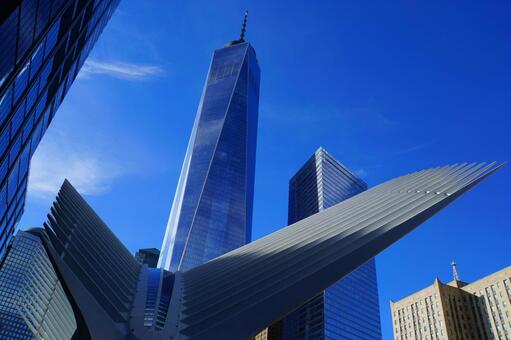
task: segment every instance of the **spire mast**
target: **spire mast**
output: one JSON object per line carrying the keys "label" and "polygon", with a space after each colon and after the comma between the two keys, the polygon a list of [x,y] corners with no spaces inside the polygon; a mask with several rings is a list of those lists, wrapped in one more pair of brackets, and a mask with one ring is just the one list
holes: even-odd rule
{"label": "spire mast", "polygon": [[455,261],[452,261],[451,266],[452,266],[453,276],[454,280],[456,281],[460,281],[459,278],[458,272],[457,270],[457,266]]}
{"label": "spire mast", "polygon": [[241,31],[240,37],[240,41],[242,42],[246,41],[243,39],[245,38],[246,28],[248,16],[248,10],[246,10],[244,16],[244,18]]}
{"label": "spire mast", "polygon": [[248,10],[246,10],[244,14],[244,17],[241,29],[240,37],[238,40],[234,40],[227,44],[225,44],[226,47],[235,45],[245,43],[245,39],[246,29],[248,17]]}

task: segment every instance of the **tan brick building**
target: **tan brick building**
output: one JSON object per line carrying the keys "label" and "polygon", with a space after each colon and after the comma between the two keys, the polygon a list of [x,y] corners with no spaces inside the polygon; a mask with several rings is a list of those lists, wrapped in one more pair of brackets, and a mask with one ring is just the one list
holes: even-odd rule
{"label": "tan brick building", "polygon": [[391,302],[394,338],[401,340],[423,340],[446,339],[450,340],[483,339],[494,339],[511,340],[511,266],[470,284],[457,280],[444,284],[437,278],[432,285],[397,302]]}
{"label": "tan brick building", "polygon": [[257,334],[253,340],[281,340],[283,339],[282,328],[282,321],[279,321]]}

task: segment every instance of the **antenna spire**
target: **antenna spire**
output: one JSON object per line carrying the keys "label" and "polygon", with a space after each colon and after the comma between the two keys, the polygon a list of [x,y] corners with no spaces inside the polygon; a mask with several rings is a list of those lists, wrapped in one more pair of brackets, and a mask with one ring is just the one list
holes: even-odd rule
{"label": "antenna spire", "polygon": [[241,31],[240,37],[240,41],[243,42],[244,42],[245,35],[246,31],[246,28],[248,16],[248,10],[246,10],[244,16],[244,18]]}
{"label": "antenna spire", "polygon": [[247,23],[248,15],[248,10],[246,10],[244,15],[244,19],[242,24],[240,37],[238,40],[234,40],[224,45],[226,46],[226,47],[235,45],[245,43],[245,36]]}
{"label": "antenna spire", "polygon": [[458,272],[457,270],[457,266],[455,261],[452,261],[451,266],[452,266],[453,276],[454,280],[456,281],[460,281],[459,278]]}

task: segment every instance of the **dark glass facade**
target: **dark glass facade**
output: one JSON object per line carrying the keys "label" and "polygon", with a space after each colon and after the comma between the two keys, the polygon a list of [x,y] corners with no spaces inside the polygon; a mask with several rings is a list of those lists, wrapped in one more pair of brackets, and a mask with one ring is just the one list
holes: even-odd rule
{"label": "dark glass facade", "polygon": [[0,2],[0,258],[2,257],[22,213],[25,201],[29,164],[30,160],[55,113],[100,34],[120,0],[6,0]]}
{"label": "dark glass facade", "polygon": [[171,271],[187,270],[245,244],[250,240],[251,231],[254,179],[260,72],[254,49],[251,45],[243,41],[237,41],[214,52],[180,177],[166,231],[159,262],[159,266]]}
{"label": "dark glass facade", "polygon": [[135,257],[139,263],[143,264],[147,264],[149,268],[156,268],[158,261],[160,253],[159,249],[153,248],[146,248],[144,249],[140,249],[136,252]]}
{"label": "dark glass facade", "polygon": [[[285,318],[282,323],[284,339],[381,339],[381,332],[375,261],[372,259],[333,285],[310,301],[305,305]],[[324,150],[320,148],[305,164],[290,181],[289,200],[289,225],[330,207],[367,189],[366,184]]]}
{"label": "dark glass facade", "polygon": [[165,326],[175,278],[174,274],[162,269],[153,268],[149,268],[147,275],[147,288],[144,312],[143,326],[148,329],[151,328],[158,331],[162,330]]}

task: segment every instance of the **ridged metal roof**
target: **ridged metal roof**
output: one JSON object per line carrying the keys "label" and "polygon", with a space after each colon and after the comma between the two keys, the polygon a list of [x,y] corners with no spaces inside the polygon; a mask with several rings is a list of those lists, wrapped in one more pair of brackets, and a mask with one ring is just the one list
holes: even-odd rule
{"label": "ridged metal roof", "polygon": [[438,167],[396,178],[353,197],[319,213],[280,230],[272,234],[226,254],[203,265],[183,273],[182,306],[178,314],[181,339],[246,339],[298,307],[335,282],[367,261],[411,231],[474,186],[504,165],[475,163]]}
{"label": "ridged metal roof", "polygon": [[54,248],[63,260],[80,280],[112,319],[117,322],[126,322],[136,288],[140,269],[140,265],[134,257],[112,232],[69,182],[65,180],[61,188],[48,216],[48,222],[43,224]]}

